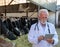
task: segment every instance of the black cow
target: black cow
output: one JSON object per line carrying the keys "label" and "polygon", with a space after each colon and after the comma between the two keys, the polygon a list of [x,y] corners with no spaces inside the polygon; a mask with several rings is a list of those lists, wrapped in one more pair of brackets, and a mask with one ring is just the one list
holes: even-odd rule
{"label": "black cow", "polygon": [[9,31],[4,24],[0,18],[0,33],[5,35],[8,39],[13,40],[17,39],[16,38],[16,37],[13,32]]}
{"label": "black cow", "polygon": [[9,20],[11,19],[8,19],[4,21],[4,23],[8,29],[12,32],[17,36],[20,36],[20,34],[19,30],[16,29],[18,28],[13,25],[15,24],[11,24],[13,23]]}

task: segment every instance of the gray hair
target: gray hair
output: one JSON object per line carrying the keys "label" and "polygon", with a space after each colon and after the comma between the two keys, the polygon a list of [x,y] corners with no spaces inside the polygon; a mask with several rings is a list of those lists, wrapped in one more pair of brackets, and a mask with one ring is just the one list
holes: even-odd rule
{"label": "gray hair", "polygon": [[39,16],[42,11],[47,13],[48,17],[49,15],[48,10],[46,9],[43,9],[39,10],[39,14],[38,12]]}

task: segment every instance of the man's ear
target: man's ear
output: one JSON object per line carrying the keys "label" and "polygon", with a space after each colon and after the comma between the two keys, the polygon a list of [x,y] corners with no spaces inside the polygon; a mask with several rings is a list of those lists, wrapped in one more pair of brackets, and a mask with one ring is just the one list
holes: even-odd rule
{"label": "man's ear", "polygon": [[39,21],[39,17],[38,15],[38,19]]}
{"label": "man's ear", "polygon": [[38,16],[38,19],[42,18],[40,17],[42,16]]}

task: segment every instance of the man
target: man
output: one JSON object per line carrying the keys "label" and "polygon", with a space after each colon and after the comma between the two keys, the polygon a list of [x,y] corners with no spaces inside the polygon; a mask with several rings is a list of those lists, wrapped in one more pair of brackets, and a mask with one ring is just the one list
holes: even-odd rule
{"label": "man", "polygon": [[[41,9],[39,12],[38,18],[38,22],[32,25],[28,34],[28,39],[29,41],[32,45],[32,47],[52,47],[58,43],[58,36],[55,28],[54,25],[48,22],[47,21],[49,13],[48,12],[46,9]],[[48,34],[53,34],[55,35],[51,38],[49,38],[45,39],[45,35]]]}

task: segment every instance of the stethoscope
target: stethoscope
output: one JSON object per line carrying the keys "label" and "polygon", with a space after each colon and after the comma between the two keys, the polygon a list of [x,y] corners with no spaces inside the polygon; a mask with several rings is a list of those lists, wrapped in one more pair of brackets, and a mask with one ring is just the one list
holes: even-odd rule
{"label": "stethoscope", "polygon": [[[37,22],[34,29],[35,31],[37,29],[39,32],[38,22]],[[49,35],[50,33],[50,31],[49,24],[47,24]],[[36,27],[37,27],[37,28],[36,29]]]}

